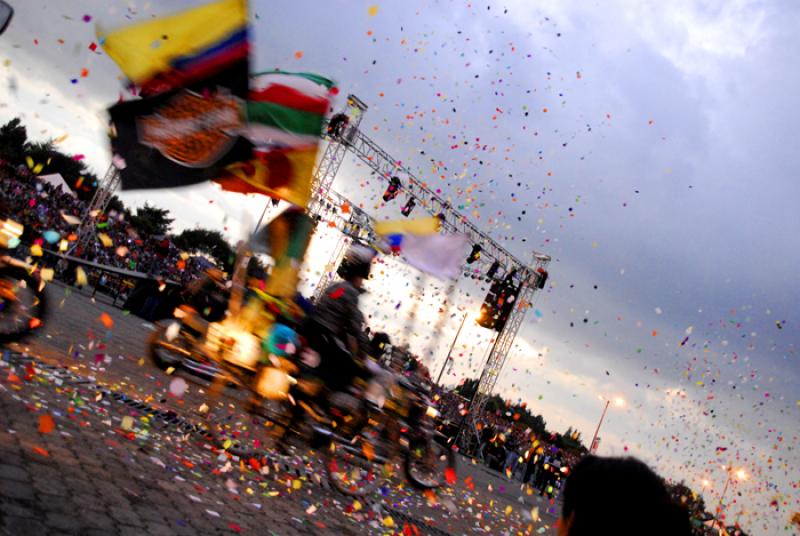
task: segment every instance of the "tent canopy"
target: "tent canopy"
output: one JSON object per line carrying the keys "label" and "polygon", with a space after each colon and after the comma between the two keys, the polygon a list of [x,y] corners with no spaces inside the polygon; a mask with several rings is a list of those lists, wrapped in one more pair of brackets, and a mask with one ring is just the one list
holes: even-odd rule
{"label": "tent canopy", "polygon": [[38,179],[48,183],[57,188],[60,187],[62,192],[75,196],[74,192],[72,190],[63,178],[59,173],[38,176]]}

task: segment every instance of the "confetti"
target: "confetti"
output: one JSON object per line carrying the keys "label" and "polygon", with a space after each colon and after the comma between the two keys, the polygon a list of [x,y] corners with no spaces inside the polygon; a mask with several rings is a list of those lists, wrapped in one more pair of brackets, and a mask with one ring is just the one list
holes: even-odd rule
{"label": "confetti", "polygon": [[39,433],[44,434],[49,434],[54,431],[55,427],[55,422],[52,416],[47,414],[39,415],[39,420],[38,427]]}
{"label": "confetti", "polygon": [[112,329],[114,325],[114,322],[111,316],[107,313],[103,312],[99,317],[99,320],[103,325],[106,329]]}

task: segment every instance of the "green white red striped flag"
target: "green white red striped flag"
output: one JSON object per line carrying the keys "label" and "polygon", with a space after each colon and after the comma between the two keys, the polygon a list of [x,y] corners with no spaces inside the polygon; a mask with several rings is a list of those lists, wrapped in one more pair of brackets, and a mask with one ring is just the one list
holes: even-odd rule
{"label": "green white red striped flag", "polygon": [[227,168],[227,175],[217,181],[227,190],[245,193],[259,193],[286,200],[300,206],[306,206],[311,196],[311,180],[325,117],[328,110],[331,96],[336,93],[333,82],[323,77],[308,73],[291,73],[280,71],[270,71],[254,75],[251,79],[247,108],[248,121],[242,133],[255,147],[256,157],[250,161],[235,164]]}

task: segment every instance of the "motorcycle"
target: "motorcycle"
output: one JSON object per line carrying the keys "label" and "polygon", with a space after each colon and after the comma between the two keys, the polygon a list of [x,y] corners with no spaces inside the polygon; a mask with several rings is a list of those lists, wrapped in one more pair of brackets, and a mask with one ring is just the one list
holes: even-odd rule
{"label": "motorcycle", "polygon": [[[375,490],[389,474],[395,460],[400,456],[407,480],[419,490],[440,487],[455,470],[455,453],[438,442],[432,418],[437,413],[425,392],[403,380],[395,384],[392,409],[401,406],[407,409],[401,413],[385,407],[389,390],[386,371],[376,368],[363,391],[334,392],[327,398],[325,410],[315,403],[322,387],[318,381],[304,376],[300,365],[312,351],[301,346],[292,329],[282,324],[275,324],[263,343],[253,334],[238,328],[232,323],[208,323],[192,307],[182,306],[175,310],[175,320],[157,327],[148,344],[153,361],[162,369],[184,370],[207,379],[239,387],[251,396],[244,408],[252,419],[248,430],[226,433],[210,423],[210,432],[230,453],[251,458],[265,445],[275,440],[274,427],[283,427],[291,435],[301,437],[304,443],[319,447],[331,485],[342,493],[353,496],[362,496]],[[292,406],[300,407],[305,418],[299,423],[291,420]],[[270,362],[265,366],[257,363],[264,350],[268,353]]]}
{"label": "motorcycle", "polygon": [[[34,272],[34,267],[10,255],[0,252],[0,345],[19,341],[42,327],[47,308],[46,295],[44,291],[45,283]],[[0,247],[6,248],[18,242],[23,230],[21,224],[8,220],[0,220]]]}
{"label": "motorcycle", "polygon": [[389,476],[395,460],[401,458],[405,477],[412,486],[421,490],[434,489],[454,482],[456,473],[456,456],[454,450],[446,446],[435,426],[438,413],[430,398],[430,391],[424,385],[404,377],[399,377],[387,371],[376,371],[364,394],[365,407],[368,413],[362,428],[348,440],[341,438],[326,454],[326,470],[330,484],[344,495],[359,496],[372,492]]}

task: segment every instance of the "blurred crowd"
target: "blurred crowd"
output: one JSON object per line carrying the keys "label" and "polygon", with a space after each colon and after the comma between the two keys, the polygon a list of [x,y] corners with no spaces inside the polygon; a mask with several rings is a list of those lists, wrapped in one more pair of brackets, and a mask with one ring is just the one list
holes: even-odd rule
{"label": "blurred crowd", "polygon": [[[521,482],[530,486],[531,490],[550,499],[561,498],[565,483],[572,471],[586,456],[585,452],[559,447],[554,436],[547,434],[539,435],[501,410],[485,410],[475,431],[479,440],[474,457],[489,468],[505,475],[507,479]],[[683,484],[664,482],[673,502],[686,510],[691,521],[692,536],[707,536],[725,534],[739,536],[746,535],[740,528],[721,529],[707,510],[702,497]],[[444,432],[451,437],[455,436],[469,405],[469,400],[461,396],[457,390],[439,389],[438,408],[446,425]]]}
{"label": "blurred crowd", "polygon": [[[74,249],[70,254],[76,257],[103,265],[132,271],[158,278],[185,284],[194,279],[208,264],[204,259],[183,255],[166,236],[144,236],[125,220],[124,215],[113,211],[90,218],[95,227],[96,237],[85,246]],[[88,203],[77,199],[73,194],[36,177],[23,166],[15,169],[4,164],[0,169],[0,204],[3,208],[4,216],[25,226],[22,243],[31,244],[38,242],[45,249],[57,250],[61,240],[67,240],[70,248],[77,238],[78,224],[83,218],[88,208]]]}
{"label": "blurred crowd", "polygon": [[[485,410],[476,429],[472,432],[478,440],[477,445],[476,458],[491,469],[503,473],[510,480],[516,480],[532,486],[540,495],[552,498],[557,496],[564,480],[580,457],[580,453],[566,450],[556,445],[554,438],[548,435],[538,435],[532,430],[500,410],[494,411]],[[439,396],[439,410],[445,422],[449,423],[448,435],[455,436],[470,402],[458,394],[456,390],[441,390]]]}
{"label": "blurred crowd", "polygon": [[[23,225],[25,230],[21,240],[26,245],[37,244],[44,249],[57,250],[62,240],[66,240],[72,256],[102,265],[128,270],[184,286],[196,279],[209,265],[205,258],[188,256],[175,247],[167,236],[146,236],[127,221],[124,214],[112,211],[90,216],[96,235],[83,247],[71,248],[77,239],[78,226],[87,213],[88,203],[78,199],[72,193],[36,177],[23,166],[16,169],[0,163],[0,217],[11,219]],[[487,410],[482,415],[476,428],[468,430],[474,438],[473,456],[489,468],[504,474],[507,479],[522,482],[543,496],[554,499],[563,494],[568,476],[584,457],[585,452],[559,447],[555,435],[538,434],[501,409]],[[433,385],[429,371],[412,355],[414,374],[434,388],[445,434],[453,439],[462,425],[471,426],[470,422],[463,420],[470,402],[455,390],[447,390]],[[694,535],[721,534],[712,516],[706,512],[701,498],[683,484],[665,485],[673,501],[688,510]],[[155,308],[160,304],[152,302],[159,292],[143,292],[148,317],[156,317]],[[397,353],[408,354],[407,348]],[[734,530],[729,534],[744,534]]]}

